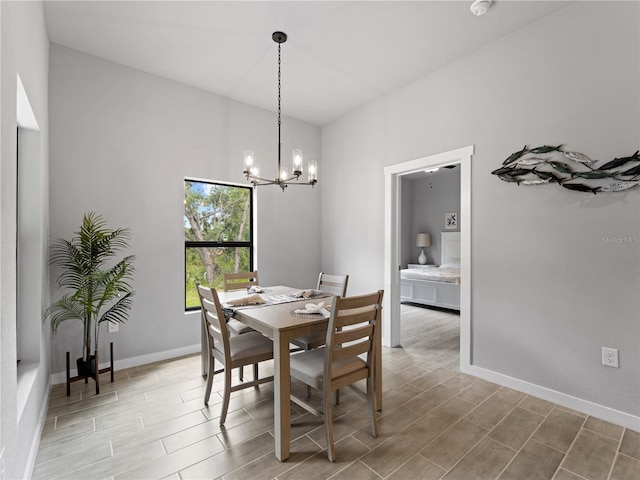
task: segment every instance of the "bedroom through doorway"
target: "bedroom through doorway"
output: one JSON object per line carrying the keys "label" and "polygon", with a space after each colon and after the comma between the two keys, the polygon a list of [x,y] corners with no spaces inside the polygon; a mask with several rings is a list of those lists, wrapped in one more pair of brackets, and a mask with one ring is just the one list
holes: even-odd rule
{"label": "bedroom through doorway", "polygon": [[[407,348],[414,341],[418,349],[431,339],[438,342],[448,353],[442,355],[445,362],[457,362],[462,372],[470,365],[470,320],[471,263],[470,258],[471,204],[471,163],[474,147],[470,146],[385,167],[385,293],[385,303],[382,341],[385,346]],[[410,265],[432,270],[442,265],[442,257],[447,264],[454,260],[459,264],[459,302],[444,301],[451,284],[439,292],[440,301],[432,302],[433,298],[421,291],[416,295],[417,303],[428,304],[439,308],[428,309],[408,303],[401,305],[401,298],[407,296],[407,291],[402,292],[401,271]],[[434,212],[429,213],[430,220],[415,221],[407,202],[413,202],[415,196],[428,195],[434,190],[447,191],[445,172],[442,188],[433,182],[440,171],[457,171],[447,180],[457,184],[455,190],[440,208],[435,206],[437,196],[432,197]],[[410,186],[410,182],[426,183],[429,193],[416,193]],[[426,333],[424,338],[419,338],[420,322],[428,329],[432,328],[444,335],[436,339],[433,331]],[[418,233],[430,235],[429,247],[418,247]],[[457,246],[453,249],[444,246],[452,235],[457,235]],[[427,290],[438,285],[430,278]],[[407,319],[407,329],[403,328],[402,316]],[[427,259],[419,259],[424,248]],[[418,284],[417,290],[423,289],[424,284]],[[455,308],[459,308],[460,316],[455,314]],[[459,331],[454,327],[459,323]],[[426,263],[434,264],[427,268]],[[425,244],[423,237],[420,244]]]}
{"label": "bedroom through doorway", "polygon": [[453,364],[457,368],[459,364],[460,338],[460,221],[460,162],[448,165],[430,168],[401,176],[400,237],[400,306],[401,345],[407,352],[425,357],[425,362],[436,368]]}

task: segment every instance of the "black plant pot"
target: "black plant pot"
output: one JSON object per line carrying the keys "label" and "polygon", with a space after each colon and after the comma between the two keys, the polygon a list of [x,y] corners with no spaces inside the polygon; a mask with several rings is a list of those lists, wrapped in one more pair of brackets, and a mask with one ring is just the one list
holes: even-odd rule
{"label": "black plant pot", "polygon": [[85,377],[94,376],[96,367],[95,360],[95,355],[90,356],[88,361],[85,361],[84,358],[79,358],[76,360],[77,366],[77,375]]}

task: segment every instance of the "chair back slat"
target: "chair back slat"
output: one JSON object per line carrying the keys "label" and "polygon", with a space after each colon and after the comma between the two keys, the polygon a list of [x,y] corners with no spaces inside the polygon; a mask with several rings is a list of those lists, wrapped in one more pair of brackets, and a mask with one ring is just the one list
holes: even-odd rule
{"label": "chair back slat", "polygon": [[336,326],[346,327],[352,325],[356,325],[361,323],[366,322],[375,317],[376,311],[374,308],[364,307],[363,308],[353,309],[346,311],[342,310],[336,320]]}
{"label": "chair back slat", "polygon": [[358,356],[369,352],[369,341],[362,341],[342,348],[333,350],[333,360],[334,364],[337,362],[347,359],[354,358]]}
{"label": "chair back slat", "polygon": [[351,342],[356,341],[362,338],[373,335],[373,326],[367,323],[362,326],[358,326],[353,328],[343,330],[335,333],[334,348],[336,348],[341,345]]}
{"label": "chair back slat", "polygon": [[222,342],[222,340],[227,333],[226,324],[224,320],[224,315],[221,320],[217,314],[215,306],[215,303],[210,301],[206,299],[203,299],[202,302],[205,308],[205,312],[209,334],[213,337],[214,340],[218,342]]}
{"label": "chair back slat", "polygon": [[210,350],[216,350],[221,358],[227,358],[229,354],[229,335],[223,311],[216,290],[213,288],[206,287],[198,284],[197,288],[200,300],[202,311],[202,317],[207,335],[208,344]]}
{"label": "chair back slat", "polygon": [[321,272],[318,279],[317,289],[330,294],[344,297],[346,294],[349,275],[332,275]]}
{"label": "chair back slat", "polygon": [[254,271],[252,272],[224,273],[223,277],[224,292],[245,289],[250,287],[259,285],[258,271]]}

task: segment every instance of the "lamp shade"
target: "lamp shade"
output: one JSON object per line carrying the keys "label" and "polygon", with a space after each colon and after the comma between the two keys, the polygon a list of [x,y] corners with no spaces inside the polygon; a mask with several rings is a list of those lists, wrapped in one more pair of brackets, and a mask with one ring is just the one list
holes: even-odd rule
{"label": "lamp shade", "polygon": [[426,233],[418,233],[416,237],[416,246],[419,247],[430,247],[431,245],[431,238],[430,234]]}

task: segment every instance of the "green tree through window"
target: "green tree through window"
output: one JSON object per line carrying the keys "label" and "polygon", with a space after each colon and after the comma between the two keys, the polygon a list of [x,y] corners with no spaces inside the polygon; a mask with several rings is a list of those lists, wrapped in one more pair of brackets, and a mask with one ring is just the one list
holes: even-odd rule
{"label": "green tree through window", "polygon": [[250,187],[245,187],[191,180],[185,180],[184,220],[185,238],[185,306],[187,310],[196,309],[200,307],[195,282],[221,289],[223,284],[223,273],[229,273],[253,270],[253,218],[252,191]]}

